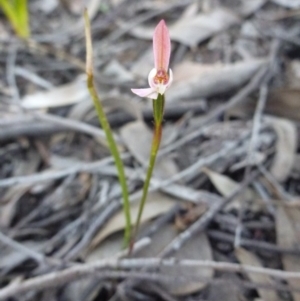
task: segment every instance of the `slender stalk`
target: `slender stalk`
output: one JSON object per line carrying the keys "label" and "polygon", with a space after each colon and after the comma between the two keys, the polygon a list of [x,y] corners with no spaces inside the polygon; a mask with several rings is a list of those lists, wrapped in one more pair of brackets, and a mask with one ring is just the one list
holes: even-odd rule
{"label": "slender stalk", "polygon": [[130,250],[130,254],[134,244],[140,224],[143,211],[146,201],[148,193],[150,182],[155,164],[157,155],[159,148],[161,140],[162,134],[162,124],[164,108],[164,104],[165,100],[164,95],[159,94],[157,99],[153,101],[154,128],[154,131],[152,143],[148,168],[143,188],[143,193],[141,198],[140,205],[137,218],[133,237],[131,241]]}
{"label": "slender stalk", "polygon": [[110,127],[94,84],[94,80],[92,64],[92,43],[90,29],[90,23],[88,15],[86,9],[84,14],[85,18],[86,45],[87,56],[86,61],[87,85],[88,89],[93,101],[98,117],[100,123],[106,135],[109,147],[115,162],[117,168],[119,181],[121,186],[123,199],[123,208],[125,216],[126,225],[125,228],[124,239],[125,247],[127,247],[130,241],[131,235],[131,221],[130,206],[128,188],[127,186],[123,163],[120,157],[120,155]]}

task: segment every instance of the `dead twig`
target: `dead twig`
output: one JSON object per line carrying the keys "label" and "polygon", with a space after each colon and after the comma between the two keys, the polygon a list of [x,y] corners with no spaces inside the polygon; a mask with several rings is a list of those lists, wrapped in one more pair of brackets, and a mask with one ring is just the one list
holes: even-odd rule
{"label": "dead twig", "polygon": [[238,272],[242,273],[247,272],[271,276],[280,279],[300,279],[300,272],[290,272],[279,270],[225,262],[206,261],[194,260],[180,260],[173,258],[164,259],[156,258],[141,258],[137,259],[106,259],[86,264],[79,264],[61,271],[56,271],[43,275],[34,277],[17,284],[8,285],[0,290],[0,300],[4,300],[10,297],[16,296],[27,292],[33,290],[39,291],[45,289],[62,285],[81,278],[94,275],[101,277],[101,272],[105,278],[106,269],[116,269],[121,270],[145,268],[158,268],[162,266],[179,266],[186,267],[190,266],[202,268],[211,268],[218,271],[223,271]]}
{"label": "dead twig", "polygon": [[[28,136],[32,137],[50,135],[56,133],[68,131],[74,131],[88,134],[90,135],[104,138],[102,130],[95,127],[99,123],[94,123],[93,120],[89,123],[72,120],[64,118],[57,116],[49,115],[39,115],[40,118],[30,115],[13,117],[8,120],[0,120],[1,131],[0,132],[0,141],[10,140],[22,136]],[[165,110],[165,115],[164,113],[165,120],[176,119],[180,118],[181,116],[190,111],[196,114],[204,113],[207,108],[206,103],[202,101],[197,101],[195,102],[191,102],[180,104],[167,104]],[[120,126],[134,120],[134,117],[125,112],[113,112],[108,115],[108,121],[112,127]],[[152,108],[147,107],[142,110],[144,121],[151,122],[153,118]],[[52,119],[47,120],[48,116]],[[83,128],[82,124],[86,125]]]}
{"label": "dead twig", "polygon": [[[247,247],[254,250],[270,252],[271,253],[282,254],[286,254],[299,255],[300,253],[300,249],[289,249],[283,248],[273,244],[265,242],[266,241],[261,241],[250,239],[240,238],[240,246]],[[219,231],[214,230],[210,230],[206,233],[213,239],[215,239],[221,241],[228,242],[232,244],[234,244],[234,236],[230,234]]]}
{"label": "dead twig", "polygon": [[[254,116],[253,121],[252,133],[249,146],[247,157],[248,164],[245,169],[245,180],[249,176],[251,167],[253,163],[253,159],[254,151],[257,149],[261,124],[262,115],[264,110],[267,99],[268,91],[268,87],[265,82],[260,89],[259,98],[255,112]],[[242,221],[244,213],[247,207],[245,203],[249,201],[247,200],[241,204],[241,206],[238,217],[238,222],[235,233],[235,239],[234,243],[235,247],[239,247],[241,242],[240,243],[241,238],[242,228],[243,228]]]}
{"label": "dead twig", "polygon": [[164,249],[160,255],[163,257],[169,256],[172,253],[178,251],[187,240],[191,238],[198,233],[204,230],[209,223],[220,210],[221,210],[244,190],[260,173],[257,171],[253,171],[250,175],[231,195],[222,202],[217,202],[211,206],[209,210],[204,213],[201,217],[186,230],[180,234]]}
{"label": "dead twig", "polygon": [[[8,187],[21,184],[33,184],[42,182],[46,181],[55,180],[74,174],[81,172],[93,172],[97,173],[99,170],[103,170],[104,167],[109,165],[113,163],[113,157],[108,157],[101,160],[95,162],[87,163],[80,163],[72,167],[61,170],[53,171],[47,171],[27,176],[21,176],[4,179],[0,181],[0,187]],[[122,154],[121,158],[125,159],[130,156],[127,154]]]}
{"label": "dead twig", "polygon": [[13,249],[14,249],[23,254],[25,254],[30,258],[31,258],[41,265],[46,263],[46,258],[43,254],[33,250],[14,240],[0,232],[0,241],[4,244],[8,246]]}
{"label": "dead twig", "polygon": [[207,124],[225,112],[241,102],[241,101],[245,100],[247,96],[248,96],[258,88],[261,82],[267,73],[269,69],[268,65],[267,67],[262,67],[248,84],[243,88],[236,94],[231,98],[226,103],[219,106],[211,112],[207,114],[207,116],[202,120],[201,124],[198,124],[196,130],[180,139],[171,145],[162,149],[158,155],[161,156],[170,152],[197,138],[202,132],[203,126]]}

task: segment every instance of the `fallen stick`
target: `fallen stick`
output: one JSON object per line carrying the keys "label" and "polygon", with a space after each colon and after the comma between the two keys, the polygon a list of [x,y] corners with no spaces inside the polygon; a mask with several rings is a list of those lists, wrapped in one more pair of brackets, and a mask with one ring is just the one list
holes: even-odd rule
{"label": "fallen stick", "polygon": [[235,263],[193,260],[186,259],[182,260],[178,260],[174,258],[163,259],[157,258],[120,259],[114,259],[116,258],[100,260],[92,263],[80,264],[76,265],[61,271],[56,271],[43,275],[34,277],[19,283],[12,284],[0,289],[0,300],[4,300],[11,297],[26,293],[26,292],[34,290],[39,291],[53,287],[60,286],[79,279],[97,274],[101,275],[101,269],[104,274],[106,269],[113,269],[122,270],[145,268],[158,268],[164,266],[190,267],[209,268],[219,271],[236,272],[243,273],[248,272],[265,275],[285,280],[290,279],[300,279],[300,272],[289,272],[280,270],[244,265]]}

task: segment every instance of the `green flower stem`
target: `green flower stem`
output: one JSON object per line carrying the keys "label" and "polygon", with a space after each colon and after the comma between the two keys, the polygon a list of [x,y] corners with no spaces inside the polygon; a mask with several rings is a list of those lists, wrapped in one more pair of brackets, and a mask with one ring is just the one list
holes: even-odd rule
{"label": "green flower stem", "polygon": [[109,147],[115,162],[116,167],[117,167],[119,182],[121,186],[123,199],[123,208],[125,216],[126,226],[125,225],[124,242],[126,248],[129,244],[131,236],[131,221],[130,206],[128,188],[127,186],[123,163],[120,157],[120,155],[115,141],[109,124],[99,98],[98,94],[94,85],[94,80],[92,64],[92,45],[90,29],[90,23],[87,11],[85,11],[85,19],[86,41],[86,45],[87,57],[86,62],[87,84],[88,89],[93,101],[98,117],[100,123],[106,135]]}
{"label": "green flower stem", "polygon": [[165,100],[164,95],[159,94],[157,99],[153,101],[153,105],[154,127],[154,131],[148,168],[143,188],[143,193],[141,199],[137,218],[135,226],[134,235],[132,241],[131,239],[130,252],[132,250],[137,234],[139,228],[142,215],[145,204],[147,198],[150,182],[155,164],[156,159],[160,144],[162,135],[162,123],[163,119],[164,107]]}

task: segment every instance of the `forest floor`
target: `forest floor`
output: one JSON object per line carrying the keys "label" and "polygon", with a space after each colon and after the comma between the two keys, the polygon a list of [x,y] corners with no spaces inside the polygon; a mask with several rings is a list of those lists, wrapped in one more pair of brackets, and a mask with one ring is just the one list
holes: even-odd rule
{"label": "forest floor", "polygon": [[171,66],[175,80],[167,92],[163,129],[163,139],[142,218],[142,227],[132,255],[123,249],[124,221],[121,192],[116,169],[86,86],[85,65],[85,41],[82,12],[83,5],[81,0],[31,0],[29,4],[31,39],[25,42],[16,38],[4,16],[0,18],[0,300],[15,301],[86,301],[151,300],[216,301],[261,300],[265,301],[300,300],[300,140],[300,0],[218,0],[208,1],[94,0],[86,1],[91,20],[94,49],[95,82],[123,159],[130,194],[132,218],[136,217],[151,146],[153,120],[151,100],[139,98],[131,92],[131,88],[147,87],[148,72],[153,68],[152,38],[154,27],[163,18],[168,26],[172,42]]}

